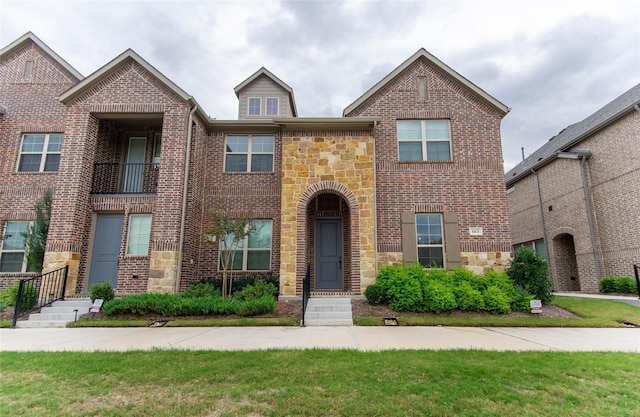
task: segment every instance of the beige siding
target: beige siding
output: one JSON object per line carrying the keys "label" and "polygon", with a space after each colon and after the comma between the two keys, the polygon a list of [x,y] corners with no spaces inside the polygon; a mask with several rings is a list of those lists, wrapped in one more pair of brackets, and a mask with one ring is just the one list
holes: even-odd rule
{"label": "beige siding", "polygon": [[[244,88],[239,95],[239,108],[238,119],[244,119],[274,117],[265,115],[266,97],[277,97],[279,100],[279,112],[278,117],[291,117],[292,113],[290,105],[289,95],[287,91],[266,76],[260,76]],[[251,97],[259,97],[262,101],[261,116],[248,116],[248,99]]]}

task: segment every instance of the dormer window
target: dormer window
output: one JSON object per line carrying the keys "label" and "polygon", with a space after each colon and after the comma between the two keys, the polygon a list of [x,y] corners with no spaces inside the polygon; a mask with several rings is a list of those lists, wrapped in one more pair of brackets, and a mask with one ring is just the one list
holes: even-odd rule
{"label": "dormer window", "polygon": [[279,101],[277,97],[267,97],[266,99],[266,103],[265,114],[268,115],[278,115],[279,113]]}
{"label": "dormer window", "polygon": [[257,116],[261,115],[261,98],[250,97],[248,100],[248,115],[253,116]]}

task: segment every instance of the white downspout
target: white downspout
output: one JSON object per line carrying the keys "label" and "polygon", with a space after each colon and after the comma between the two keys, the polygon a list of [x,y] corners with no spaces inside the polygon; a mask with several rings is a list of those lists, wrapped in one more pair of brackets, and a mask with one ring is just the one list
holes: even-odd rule
{"label": "white downspout", "polygon": [[182,207],[180,229],[178,260],[177,270],[176,274],[175,293],[179,292],[181,278],[183,254],[184,237],[185,233],[186,212],[187,200],[188,179],[190,164],[190,154],[192,142],[192,133],[193,129],[192,125],[193,121],[193,115],[197,110],[199,106],[195,105],[189,114],[188,121],[187,146],[185,160],[182,203]]}

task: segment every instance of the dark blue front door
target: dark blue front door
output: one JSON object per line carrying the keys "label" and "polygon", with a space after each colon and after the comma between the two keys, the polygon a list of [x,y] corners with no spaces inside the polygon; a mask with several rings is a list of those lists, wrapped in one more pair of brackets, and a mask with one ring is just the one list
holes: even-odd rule
{"label": "dark blue front door", "polygon": [[124,218],[124,214],[97,214],[97,220],[91,262],[89,282],[90,285],[106,281],[110,282],[112,289],[116,287],[119,254],[123,230]]}
{"label": "dark blue front door", "polygon": [[342,259],[342,221],[339,219],[319,219],[316,224],[316,252],[315,273],[316,277],[315,284],[316,290],[330,289],[333,290],[339,290],[343,289]]}

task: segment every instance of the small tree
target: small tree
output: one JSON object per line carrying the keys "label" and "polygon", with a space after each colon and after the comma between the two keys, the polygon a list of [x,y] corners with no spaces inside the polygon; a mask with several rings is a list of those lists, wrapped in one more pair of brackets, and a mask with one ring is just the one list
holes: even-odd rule
{"label": "small tree", "polygon": [[42,271],[48,233],[51,210],[52,198],[50,189],[46,189],[42,197],[34,204],[34,209],[36,217],[32,225],[21,235],[25,238],[26,252],[26,260],[29,271]]}
{"label": "small tree", "polygon": [[550,302],[552,297],[551,292],[553,282],[549,279],[546,261],[538,256],[536,252],[521,245],[515,252],[514,258],[506,272],[509,278],[513,281],[515,285],[521,287],[534,296],[544,302]]}
{"label": "small tree", "polygon": [[[212,243],[218,243],[220,263],[223,269],[222,290],[222,297],[230,296],[232,291],[232,274],[229,272],[233,270],[236,252],[240,245],[244,240],[255,228],[251,221],[251,211],[232,211],[228,205],[222,200],[218,200],[209,210],[209,215],[211,222],[211,227],[205,231],[205,240]],[[251,203],[246,206],[251,207]]]}

